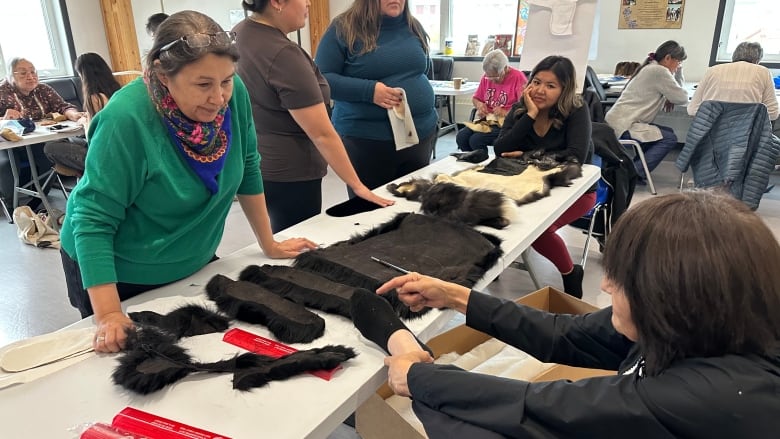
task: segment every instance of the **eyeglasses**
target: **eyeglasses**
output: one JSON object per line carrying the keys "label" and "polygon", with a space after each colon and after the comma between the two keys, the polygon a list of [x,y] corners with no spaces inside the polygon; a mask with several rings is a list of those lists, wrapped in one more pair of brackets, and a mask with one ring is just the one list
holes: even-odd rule
{"label": "eyeglasses", "polygon": [[36,70],[32,70],[30,71],[14,71],[13,74],[22,77],[33,76],[33,77],[37,76],[37,72]]}
{"label": "eyeglasses", "polygon": [[170,49],[179,42],[184,42],[189,48],[202,48],[207,47],[213,44],[222,46],[231,44],[235,42],[236,32],[226,31],[211,34],[199,33],[183,36],[167,44],[160,48],[160,53],[164,52]]}

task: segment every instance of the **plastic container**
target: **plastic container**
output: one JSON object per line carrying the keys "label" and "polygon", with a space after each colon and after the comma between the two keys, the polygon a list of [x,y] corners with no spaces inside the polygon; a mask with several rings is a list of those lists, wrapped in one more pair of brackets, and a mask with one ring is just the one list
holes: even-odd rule
{"label": "plastic container", "polygon": [[453,55],[454,51],[453,46],[453,39],[451,38],[446,38],[445,41],[444,51],[444,55]]}

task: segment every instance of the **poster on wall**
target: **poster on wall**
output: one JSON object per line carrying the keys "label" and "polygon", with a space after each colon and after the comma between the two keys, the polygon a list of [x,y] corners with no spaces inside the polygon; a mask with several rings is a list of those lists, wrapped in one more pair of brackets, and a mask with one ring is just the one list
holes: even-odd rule
{"label": "poster on wall", "polygon": [[680,29],[682,24],[685,0],[617,0],[621,2],[619,22],[618,29]]}

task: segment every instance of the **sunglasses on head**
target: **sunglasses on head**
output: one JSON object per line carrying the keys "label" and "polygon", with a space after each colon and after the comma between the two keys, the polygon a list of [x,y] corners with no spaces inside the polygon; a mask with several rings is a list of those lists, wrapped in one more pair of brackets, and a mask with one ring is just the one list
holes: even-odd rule
{"label": "sunglasses on head", "polygon": [[229,45],[235,42],[236,35],[235,32],[227,31],[223,31],[211,34],[197,33],[183,36],[167,44],[160,48],[160,53],[170,50],[175,45],[180,42],[184,43],[190,48],[203,48],[213,45],[224,46]]}

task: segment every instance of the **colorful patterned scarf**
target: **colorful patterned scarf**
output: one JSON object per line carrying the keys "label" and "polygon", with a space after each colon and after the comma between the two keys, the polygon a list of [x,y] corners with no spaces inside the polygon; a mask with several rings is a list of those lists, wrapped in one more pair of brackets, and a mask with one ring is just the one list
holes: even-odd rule
{"label": "colorful patterned scarf", "polygon": [[218,191],[217,177],[224,167],[225,158],[231,144],[231,113],[228,105],[221,109],[213,122],[195,122],[185,116],[181,111],[168,90],[153,73],[147,71],[144,77],[150,96],[158,112],[162,117],[170,136],[187,163],[213,195]]}

